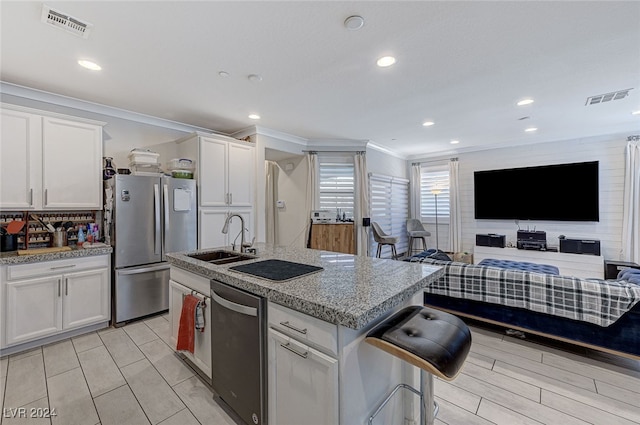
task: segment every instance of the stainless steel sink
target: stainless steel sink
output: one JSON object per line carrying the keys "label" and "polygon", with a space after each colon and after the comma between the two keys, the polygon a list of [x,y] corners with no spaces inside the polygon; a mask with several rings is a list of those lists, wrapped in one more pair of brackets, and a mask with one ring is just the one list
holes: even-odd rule
{"label": "stainless steel sink", "polygon": [[218,265],[220,265],[242,261],[258,258],[256,256],[244,254],[233,251],[219,250],[198,254],[191,254],[187,255],[188,257]]}

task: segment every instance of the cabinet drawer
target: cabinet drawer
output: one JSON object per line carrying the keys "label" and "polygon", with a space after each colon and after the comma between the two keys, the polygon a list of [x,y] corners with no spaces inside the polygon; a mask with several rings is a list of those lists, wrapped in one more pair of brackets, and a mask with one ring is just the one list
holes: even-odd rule
{"label": "cabinet drawer", "polygon": [[72,258],[34,263],[27,264],[11,265],[7,267],[7,278],[9,281],[14,280],[56,274],[61,274],[73,272],[81,270],[109,267],[109,255],[100,255],[78,258]]}
{"label": "cabinet drawer", "polygon": [[305,314],[274,303],[269,303],[268,310],[268,314],[269,326],[307,344],[321,348],[337,356],[337,326]]}
{"label": "cabinet drawer", "polygon": [[203,296],[210,297],[210,280],[204,277],[173,266],[170,267],[170,279],[188,288],[197,292]]}

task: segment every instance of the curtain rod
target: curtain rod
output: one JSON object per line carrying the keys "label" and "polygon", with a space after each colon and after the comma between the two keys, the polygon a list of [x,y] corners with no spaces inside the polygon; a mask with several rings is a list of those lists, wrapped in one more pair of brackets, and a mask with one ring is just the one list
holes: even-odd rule
{"label": "curtain rod", "polygon": [[447,161],[454,162],[458,161],[458,158],[456,157],[452,157],[454,158],[445,159],[447,158],[442,159],[432,160],[426,161],[414,162],[410,165],[419,165],[429,163],[438,162],[442,162]]}
{"label": "curtain rod", "polygon": [[340,151],[336,150],[302,150],[303,153],[317,154],[320,153],[354,153],[365,154],[366,152],[367,151],[357,150],[344,150]]}

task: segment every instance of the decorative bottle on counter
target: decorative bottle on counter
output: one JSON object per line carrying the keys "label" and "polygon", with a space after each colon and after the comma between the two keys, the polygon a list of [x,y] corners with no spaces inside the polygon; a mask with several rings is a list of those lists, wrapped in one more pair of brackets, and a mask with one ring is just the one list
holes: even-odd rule
{"label": "decorative bottle on counter", "polygon": [[78,233],[77,246],[82,246],[85,241],[85,234],[84,234],[82,226],[78,226]]}

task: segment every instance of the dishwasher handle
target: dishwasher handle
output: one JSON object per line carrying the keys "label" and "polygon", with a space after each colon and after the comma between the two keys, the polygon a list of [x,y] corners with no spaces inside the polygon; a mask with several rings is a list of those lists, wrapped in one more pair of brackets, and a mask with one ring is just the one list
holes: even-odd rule
{"label": "dishwasher handle", "polygon": [[222,297],[218,294],[215,291],[211,290],[211,297],[215,302],[221,306],[241,314],[257,317],[258,313],[258,309],[254,307],[250,307],[232,302]]}

